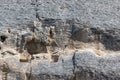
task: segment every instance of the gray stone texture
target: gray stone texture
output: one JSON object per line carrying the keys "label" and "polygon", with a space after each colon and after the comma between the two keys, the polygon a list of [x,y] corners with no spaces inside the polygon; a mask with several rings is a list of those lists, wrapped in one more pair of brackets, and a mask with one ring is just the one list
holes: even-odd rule
{"label": "gray stone texture", "polygon": [[[30,40],[34,33],[34,31],[37,38],[38,39],[34,41],[37,45],[37,49],[46,48],[41,46],[46,45],[47,45],[47,29],[51,28],[50,27],[50,26],[54,26],[55,27],[54,31],[55,35],[54,41],[57,45],[57,49],[62,48],[64,50],[65,46],[69,47],[73,44],[70,44],[70,40],[87,43],[94,42],[94,39],[91,37],[95,35],[102,36],[97,40],[104,45],[106,50],[108,50],[119,51],[120,49],[120,14],[120,0],[0,0],[0,47],[1,49],[5,47],[15,49],[19,49],[23,50],[26,44],[28,44],[24,41],[29,38]],[[94,53],[85,51],[78,51],[71,55],[68,55],[61,58],[59,58],[58,62],[54,62],[52,63],[48,60],[37,60],[35,59],[30,62],[25,62],[23,63],[19,61],[19,57],[16,52],[9,50],[6,51],[11,55],[3,57],[2,59],[1,55],[5,54],[3,49],[3,51],[0,50],[0,79],[5,80],[61,80],[120,80],[120,73],[119,75],[120,67],[120,61],[119,56],[114,55],[114,56],[97,57]],[[36,18],[38,20],[39,24],[38,26],[33,25],[35,20],[36,22]],[[2,66],[6,64],[9,67],[4,67]],[[90,30],[86,31],[84,30],[88,28]],[[6,79],[2,79],[4,75]],[[39,53],[41,51],[35,51]],[[31,51],[31,46],[30,49]]]}
{"label": "gray stone texture", "polygon": [[119,13],[120,9],[119,7],[120,1],[118,0],[108,0],[110,1],[102,0],[67,0],[1,0],[0,3],[0,13],[1,21],[0,19],[1,26],[7,26],[12,25],[10,26],[17,25],[22,25],[24,22],[24,24],[30,21],[35,19],[36,15],[36,13],[38,14],[40,18],[44,18],[61,19],[65,20],[68,19],[74,19],[82,21],[86,23],[90,23],[92,26],[97,27],[103,27],[101,28],[107,27],[105,28],[111,27],[115,28],[115,27],[119,28]]}

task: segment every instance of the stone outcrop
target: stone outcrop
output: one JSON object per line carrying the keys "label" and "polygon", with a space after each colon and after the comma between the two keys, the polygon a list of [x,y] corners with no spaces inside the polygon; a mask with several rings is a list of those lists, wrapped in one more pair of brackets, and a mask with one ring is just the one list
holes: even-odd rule
{"label": "stone outcrop", "polygon": [[120,54],[120,29],[119,24],[120,18],[119,19],[120,6],[119,8],[120,0],[108,0],[110,1],[102,0],[0,0],[0,80],[119,80],[120,78],[119,70],[120,62],[119,58]]}

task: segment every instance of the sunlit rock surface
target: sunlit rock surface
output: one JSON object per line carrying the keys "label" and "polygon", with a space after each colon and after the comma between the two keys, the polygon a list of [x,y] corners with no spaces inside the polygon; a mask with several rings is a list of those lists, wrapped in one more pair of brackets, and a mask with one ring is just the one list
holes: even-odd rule
{"label": "sunlit rock surface", "polygon": [[119,7],[120,1],[118,0],[62,0],[0,0],[0,80],[120,80],[120,72],[119,74],[120,68],[120,62],[119,58],[120,54],[120,14],[119,15],[120,9],[120,5]]}

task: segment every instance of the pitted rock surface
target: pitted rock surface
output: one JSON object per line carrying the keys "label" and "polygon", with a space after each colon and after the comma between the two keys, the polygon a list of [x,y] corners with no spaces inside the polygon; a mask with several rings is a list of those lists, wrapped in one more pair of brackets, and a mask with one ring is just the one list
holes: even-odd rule
{"label": "pitted rock surface", "polygon": [[118,0],[0,0],[0,80],[120,80],[119,74],[120,68],[120,62],[119,58],[120,54],[120,14],[120,5],[119,7],[120,1]]}

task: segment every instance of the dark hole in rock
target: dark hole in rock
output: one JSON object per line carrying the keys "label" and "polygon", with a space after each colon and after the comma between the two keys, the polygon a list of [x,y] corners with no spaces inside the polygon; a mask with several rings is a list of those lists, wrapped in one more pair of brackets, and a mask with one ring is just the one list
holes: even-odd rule
{"label": "dark hole in rock", "polygon": [[7,38],[7,36],[3,35],[1,37],[0,35],[1,42],[4,42]]}
{"label": "dark hole in rock", "polygon": [[11,31],[8,27],[8,33],[11,33]]}
{"label": "dark hole in rock", "polygon": [[29,52],[27,53],[34,54],[43,53],[47,53],[46,43],[43,41],[36,40],[32,39],[32,40],[27,42],[25,46],[25,49]]}
{"label": "dark hole in rock", "polygon": [[37,56],[35,57],[38,59],[41,57]]}
{"label": "dark hole in rock", "polygon": [[52,31],[52,29],[50,29],[49,34],[50,34],[50,38],[53,38],[53,34],[54,35]]}
{"label": "dark hole in rock", "polygon": [[51,55],[51,58],[52,62],[58,62],[59,56],[57,55]]}

